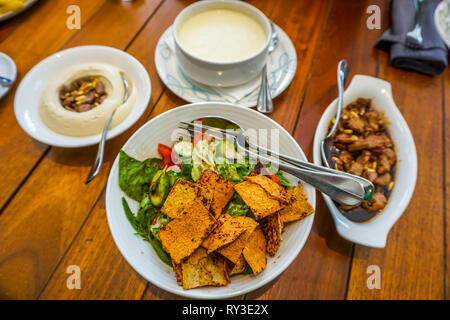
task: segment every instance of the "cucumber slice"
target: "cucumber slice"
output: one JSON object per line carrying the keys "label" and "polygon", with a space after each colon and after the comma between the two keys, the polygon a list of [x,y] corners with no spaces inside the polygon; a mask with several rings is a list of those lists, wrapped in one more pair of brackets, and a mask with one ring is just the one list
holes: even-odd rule
{"label": "cucumber slice", "polygon": [[188,141],[181,140],[181,141],[176,142],[173,147],[173,149],[175,152],[177,154],[182,157],[191,157],[193,147],[192,142]]}

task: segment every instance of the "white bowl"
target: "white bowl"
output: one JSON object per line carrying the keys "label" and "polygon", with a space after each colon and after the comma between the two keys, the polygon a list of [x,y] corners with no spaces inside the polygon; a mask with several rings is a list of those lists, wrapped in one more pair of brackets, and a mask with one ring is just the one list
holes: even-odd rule
{"label": "white bowl", "polygon": [[128,116],[119,124],[108,131],[107,140],[120,134],[132,126],[146,110],[151,95],[151,84],[147,71],[139,61],[124,51],[115,48],[104,46],[80,46],[58,52],[41,61],[28,72],[19,85],[15,95],[14,110],[16,118],[22,129],[35,139],[49,145],[61,147],[83,147],[99,143],[101,134],[84,137],[71,137],[54,132],[44,124],[39,115],[39,103],[42,94],[49,82],[65,68],[80,63],[91,62],[95,63],[99,62],[113,65],[125,71],[127,77],[131,78],[137,92],[136,103]]}
{"label": "white bowl", "polygon": [[14,61],[7,55],[1,52],[0,53],[0,75],[11,80],[12,80],[12,84],[9,86],[0,86],[0,99],[8,93],[12,87],[14,82],[15,82],[17,75],[17,68]]}
{"label": "white bowl", "polygon": [[[268,258],[266,269],[256,276],[248,275],[241,275],[233,276],[229,285],[225,287],[208,287],[185,290],[177,284],[173,270],[159,259],[149,244],[136,235],[133,229],[127,220],[120,199],[126,195],[120,190],[118,183],[118,156],[112,167],[107,184],[106,195],[106,209],[109,226],[113,237],[121,253],[134,269],[143,277],[158,287],[175,294],[192,298],[209,299],[220,299],[241,295],[261,287],[275,278],[283,272],[296,257],[302,248],[309,234],[314,218],[313,214],[301,221],[294,222],[286,226],[283,236],[283,241],[279,250],[274,258]],[[235,105],[223,103],[197,103],[175,108],[156,117],[141,127],[127,142],[123,148],[128,154],[141,160],[157,156],[157,143],[171,144],[171,134],[177,126],[178,121],[188,121],[207,116],[215,116],[224,117],[236,122],[245,129],[253,128],[258,129],[279,129],[280,147],[280,152],[306,161],[305,155],[297,143],[287,131],[271,119],[253,110]],[[304,184],[304,188],[310,202],[315,208],[315,191],[311,186]],[[137,212],[138,202],[126,198],[133,212]]]}
{"label": "white bowl", "polygon": [[[268,55],[267,49],[269,45],[271,37],[271,31],[270,22],[260,10],[244,2],[239,1],[207,0],[192,4],[181,11],[177,16],[174,22],[173,33],[175,45],[175,51],[179,65],[184,74],[198,82],[210,86],[225,87],[239,85],[247,82],[258,75],[264,66]],[[206,10],[222,8],[240,11],[250,16],[260,23],[265,30],[267,35],[266,41],[263,47],[254,55],[239,61],[225,62],[217,62],[200,58],[193,55],[183,48],[178,39],[178,31],[182,23],[189,17],[196,13]]]}
{"label": "white bowl", "polygon": [[[395,145],[397,156],[395,186],[388,200],[388,204],[381,213],[372,220],[365,223],[356,223],[349,220],[342,215],[332,200],[327,196],[322,194],[334,220],[338,233],[344,238],[355,243],[371,247],[383,248],[386,244],[387,235],[392,227],[406,209],[414,191],[417,174],[417,159],[416,150],[413,138],[406,122],[394,102],[390,83],[380,79],[363,75],[355,75],[344,94],[344,106],[354,101],[359,97],[372,99],[372,105],[378,110],[382,111],[390,122],[388,130]],[[334,100],[327,108],[320,120],[315,135],[313,149],[314,163],[322,164],[320,153],[320,143],[327,135],[329,122],[335,115],[338,100]]]}

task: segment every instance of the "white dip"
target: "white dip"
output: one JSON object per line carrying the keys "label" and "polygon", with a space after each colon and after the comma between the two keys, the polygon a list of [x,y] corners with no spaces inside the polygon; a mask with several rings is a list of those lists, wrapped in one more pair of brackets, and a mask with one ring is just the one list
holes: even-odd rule
{"label": "white dip", "polygon": [[241,60],[249,57],[257,53],[264,45],[267,39],[267,35],[264,29],[256,20],[242,12],[226,9],[215,9],[197,13],[186,19],[179,28],[178,35],[179,41],[184,49],[194,56],[207,60],[218,62],[229,62]]}
{"label": "white dip", "polygon": [[[45,125],[52,130],[63,135],[77,137],[90,136],[98,134],[102,132],[107,120],[110,116],[116,107],[118,107],[111,124],[111,128],[122,122],[128,115],[134,106],[136,99],[136,90],[130,78],[126,78],[129,85],[129,97],[125,103],[123,103],[124,94],[125,90],[121,75],[123,71],[111,65],[102,63],[85,63],[69,67],[50,83],[43,93],[40,104],[40,116]],[[96,107],[88,111],[82,112],[75,112],[67,110],[62,106],[59,96],[60,88],[64,85],[69,85],[74,81],[88,76],[92,76],[100,78],[105,87],[107,95],[106,99]]]}

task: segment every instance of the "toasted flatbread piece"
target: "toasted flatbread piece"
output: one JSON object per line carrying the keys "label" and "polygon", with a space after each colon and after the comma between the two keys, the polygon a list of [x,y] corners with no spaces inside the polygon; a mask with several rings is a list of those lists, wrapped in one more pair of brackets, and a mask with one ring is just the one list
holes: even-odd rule
{"label": "toasted flatbread piece", "polygon": [[309,202],[303,188],[302,184],[299,182],[297,186],[287,191],[293,196],[293,202],[289,205],[284,208],[279,212],[280,214],[282,224],[302,219],[313,213],[314,209]]}
{"label": "toasted flatbread piece", "polygon": [[242,234],[234,241],[217,250],[221,254],[225,257],[232,262],[236,264],[242,253],[242,251],[246,244],[249,237],[258,225],[256,221],[251,218],[245,217],[235,217],[241,224],[245,226],[246,231]]}
{"label": "toasted flatbread piece", "polygon": [[226,286],[229,281],[229,277],[226,271],[226,260],[216,253],[208,254],[205,248],[200,247],[181,264],[182,274],[182,285],[185,290],[205,286]]}
{"label": "toasted flatbread piece", "polygon": [[174,270],[176,278],[178,285],[182,286],[183,285],[182,278],[182,266],[181,264],[177,264],[172,261],[173,270]]}
{"label": "toasted flatbread piece", "polygon": [[266,220],[262,222],[261,226],[266,240],[266,250],[270,256],[274,256],[278,250],[281,244],[282,240],[281,234],[282,226],[280,215],[281,214],[277,213],[266,218]]}
{"label": "toasted flatbread piece", "polygon": [[254,176],[262,174],[263,175],[269,175],[269,171],[268,170],[260,160],[258,160],[256,164],[250,173],[249,176]]}
{"label": "toasted flatbread piece", "polygon": [[211,170],[207,169],[202,174],[199,180],[197,180],[197,185],[201,187],[203,191],[204,197],[210,201],[210,210],[214,213],[216,218],[223,212],[223,210],[230,200],[234,193],[234,185],[230,182],[215,172]]}
{"label": "toasted flatbread piece", "polygon": [[284,204],[272,197],[259,185],[248,181],[243,182],[235,185],[234,187],[243,200],[249,207],[255,217],[258,221],[280,210],[286,206],[286,204]]}
{"label": "toasted flatbread piece", "polygon": [[263,188],[270,196],[278,200],[283,203],[288,204],[292,201],[292,196],[281,186],[270,178],[266,176],[262,175],[257,175],[251,176],[244,177],[244,180],[257,184]]}
{"label": "toasted flatbread piece", "polygon": [[258,226],[254,231],[249,238],[246,245],[243,250],[243,255],[246,261],[249,265],[253,271],[254,275],[256,275],[266,268],[266,240],[263,232]]}
{"label": "toasted flatbread piece", "polygon": [[243,254],[242,256],[242,253],[241,255],[237,261],[233,266],[233,267],[231,271],[231,275],[238,274],[244,271],[244,270],[247,265],[246,259],[245,261]]}
{"label": "toasted flatbread piece", "polygon": [[200,190],[195,184],[189,181],[180,178],[176,182],[170,191],[168,196],[164,203],[163,207],[160,209],[163,213],[173,219],[177,218],[183,211],[186,205],[195,200],[195,199],[199,199],[203,201],[204,206],[208,207],[207,201],[201,197]]}
{"label": "toasted flatbread piece", "polygon": [[179,214],[177,218],[171,221],[162,229],[158,233],[164,248],[170,255],[174,263],[178,264],[183,259],[190,255],[200,246],[203,241],[216,226],[216,220],[209,211],[203,206],[202,202],[198,200],[194,200],[185,207],[181,214]]}
{"label": "toasted flatbread piece", "polygon": [[245,225],[242,224],[239,219],[234,218],[227,213],[225,213],[219,217],[218,222],[219,225],[212,231],[202,244],[203,247],[207,249],[208,254],[232,242],[238,238],[246,229]]}

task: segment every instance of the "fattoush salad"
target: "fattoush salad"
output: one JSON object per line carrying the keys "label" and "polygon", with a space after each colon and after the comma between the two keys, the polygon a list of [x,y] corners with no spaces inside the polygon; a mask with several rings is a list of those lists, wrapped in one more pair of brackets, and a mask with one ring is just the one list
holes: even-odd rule
{"label": "fattoush salad", "polygon": [[176,141],[171,147],[160,143],[157,150],[161,158],[150,158],[143,161],[136,160],[122,150],[119,159],[119,186],[128,197],[139,202],[139,208],[136,214],[131,211],[126,199],[122,198],[123,207],[128,220],[138,235],[150,243],[160,259],[173,268],[178,284],[186,290],[206,286],[226,286],[231,280],[233,275],[244,274],[249,276],[258,274],[266,268],[266,253],[273,258],[282,244],[282,232],[286,224],[303,219],[314,212],[300,183],[293,186],[281,171],[271,172],[271,168],[260,162],[252,163],[238,152],[234,143],[212,137],[205,133],[198,139]]}

